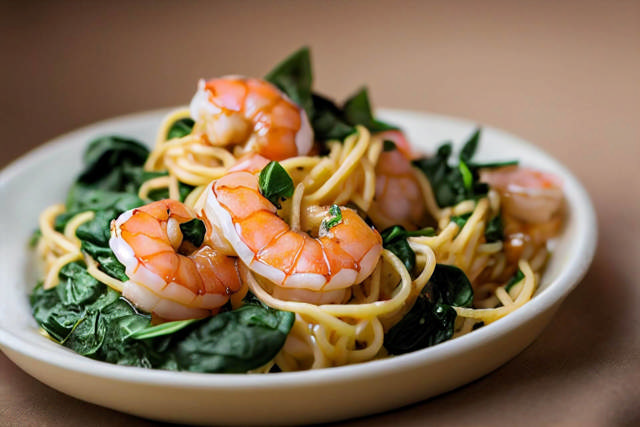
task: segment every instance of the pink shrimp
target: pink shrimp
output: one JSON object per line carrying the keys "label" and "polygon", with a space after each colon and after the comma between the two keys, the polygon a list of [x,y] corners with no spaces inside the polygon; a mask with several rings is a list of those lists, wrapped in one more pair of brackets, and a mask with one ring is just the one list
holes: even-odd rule
{"label": "pink shrimp", "polygon": [[414,229],[423,226],[426,218],[426,208],[420,186],[413,172],[413,168],[411,164],[411,148],[403,133],[399,131],[385,131],[375,136],[394,143],[394,147],[386,150],[380,154],[376,168],[376,183],[375,200],[371,209],[378,214],[373,214],[374,222],[378,228],[383,229],[398,224],[410,229]]}
{"label": "pink shrimp", "polygon": [[508,261],[514,270],[526,247],[533,245],[533,247],[544,247],[547,241],[557,235],[563,223],[563,195],[558,178],[550,174],[521,167],[506,167],[497,169],[488,169],[480,171],[480,180],[487,183],[501,195],[501,209],[505,240],[505,251]]}
{"label": "pink shrimp", "polygon": [[183,240],[180,224],[191,220],[196,217],[186,206],[176,200],[162,200],[125,212],[112,222],[110,246],[117,258],[125,266],[128,279],[124,286],[122,295],[137,307],[167,320],[176,320],[205,317],[216,313],[218,308],[228,302],[229,296],[241,288],[241,284],[235,259],[224,255],[208,246],[196,248],[189,242]]}
{"label": "pink shrimp", "polygon": [[521,221],[529,223],[543,223],[548,222],[562,209],[563,195],[558,178],[550,174],[522,167],[505,167],[497,169],[486,169],[481,171],[480,180],[487,183],[493,188],[500,193],[502,205],[505,214]]}
{"label": "pink shrimp", "polygon": [[258,153],[272,160],[281,160],[291,157],[307,154],[312,149],[313,135],[306,112],[270,83],[259,79],[228,76],[207,81],[201,80],[196,93],[190,104],[191,116],[196,122],[196,127],[202,128],[211,144],[223,146],[232,145],[243,145],[245,151]]}
{"label": "pink shrimp", "polygon": [[274,284],[274,295],[313,303],[341,302],[348,288],[362,281],[372,273],[382,252],[382,241],[379,233],[366,224],[353,210],[339,207],[342,218],[340,222],[327,230],[320,226],[319,237],[314,238],[303,232],[294,230],[283,220],[277,216],[277,211],[274,205],[260,194],[257,175],[244,171],[235,171],[213,182],[209,187],[205,211],[214,228],[221,233],[243,262],[253,271]]}

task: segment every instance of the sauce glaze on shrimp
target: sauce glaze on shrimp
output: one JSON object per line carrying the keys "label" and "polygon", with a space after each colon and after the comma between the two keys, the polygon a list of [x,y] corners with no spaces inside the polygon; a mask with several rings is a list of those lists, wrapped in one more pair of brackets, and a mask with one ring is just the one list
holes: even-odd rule
{"label": "sauce glaze on shrimp", "polygon": [[124,285],[123,296],[140,309],[157,315],[165,320],[176,320],[207,317],[227,302],[230,295],[239,290],[241,286],[235,259],[224,255],[208,246],[197,248],[184,240],[179,225],[196,217],[186,206],[177,201],[168,199],[155,202],[126,212],[112,222],[110,246],[117,258],[125,267],[129,279]]}
{"label": "sauce glaze on shrimp", "polygon": [[210,185],[206,203],[205,212],[213,227],[221,233],[244,263],[253,271],[275,284],[274,294],[285,295],[295,300],[317,303],[339,302],[344,298],[346,289],[362,281],[372,273],[382,252],[382,240],[378,232],[365,223],[356,212],[344,207],[340,208],[342,218],[341,222],[327,230],[320,228],[319,237],[314,238],[301,231],[294,230],[278,216],[276,207],[267,199],[260,194],[257,175],[244,171],[235,171],[224,176]]}
{"label": "sauce glaze on shrimp", "polygon": [[274,86],[264,80],[234,76],[228,76],[207,81],[201,80],[190,105],[191,115],[199,129],[204,133],[211,144],[220,146],[235,145],[242,145],[245,152],[256,152],[272,160],[281,160],[291,157],[307,154],[311,149],[313,142],[313,134],[305,111]]}

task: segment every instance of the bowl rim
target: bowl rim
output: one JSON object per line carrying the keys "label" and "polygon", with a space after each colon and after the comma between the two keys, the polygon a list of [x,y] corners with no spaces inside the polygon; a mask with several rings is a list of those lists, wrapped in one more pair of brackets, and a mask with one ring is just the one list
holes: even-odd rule
{"label": "bowl rim", "polygon": [[[483,128],[508,139],[510,144],[518,145],[537,152],[543,157],[558,165],[564,181],[564,186],[571,189],[571,197],[566,201],[576,208],[571,220],[576,222],[578,239],[570,245],[573,249],[565,261],[566,265],[555,280],[522,307],[507,316],[466,335],[418,351],[363,363],[317,370],[279,373],[275,375],[217,374],[169,371],[116,365],[81,356],[62,346],[54,351],[44,351],[41,347],[18,336],[15,331],[7,330],[0,324],[0,348],[6,348],[30,358],[67,370],[91,376],[130,383],[169,387],[201,389],[224,389],[267,388],[276,390],[312,384],[318,385],[369,378],[373,375],[386,375],[419,367],[428,361],[443,360],[468,351],[496,337],[503,336],[531,320],[548,307],[560,302],[574,289],[586,273],[595,253],[597,237],[597,224],[595,210],[588,194],[584,187],[568,168],[543,150],[517,136],[491,126],[482,124]],[[24,168],[59,149],[70,139],[98,128],[129,122],[158,118],[175,108],[163,108],[119,116],[92,123],[73,130],[55,138],[29,151],[7,165],[0,172],[0,189],[8,184]],[[379,109],[380,116],[395,115],[417,119],[423,117],[457,126],[475,127],[474,121],[421,111],[397,109]]]}

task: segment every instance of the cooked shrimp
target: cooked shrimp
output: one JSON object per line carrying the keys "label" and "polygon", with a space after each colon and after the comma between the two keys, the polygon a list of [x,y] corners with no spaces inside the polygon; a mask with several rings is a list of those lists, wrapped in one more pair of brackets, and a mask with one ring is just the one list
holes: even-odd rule
{"label": "cooked shrimp", "polygon": [[508,261],[515,271],[518,260],[528,252],[533,253],[546,247],[546,242],[558,234],[562,224],[563,195],[559,180],[553,175],[530,169],[518,167],[503,167],[505,168],[481,170],[480,175],[480,180],[489,184],[491,188],[499,193],[501,201],[501,210],[505,239],[505,252]]}
{"label": "cooked shrimp", "polygon": [[[294,230],[278,216],[275,206],[260,194],[257,175],[244,171],[237,171],[222,177],[210,185],[205,209],[206,215],[233,248],[242,261],[253,271],[273,283],[278,289],[273,293],[287,291],[290,298],[312,302],[338,302],[344,297],[346,289],[362,281],[372,273],[382,252],[382,241],[379,233],[366,224],[352,209],[340,207],[342,220],[336,225],[327,230],[321,227],[317,239],[304,232]],[[327,207],[324,214],[330,215]]]}
{"label": "cooked shrimp", "polygon": [[272,160],[281,160],[291,157],[307,154],[311,149],[313,141],[312,131],[305,111],[270,83],[259,79],[228,76],[207,81],[201,80],[196,93],[190,104],[191,116],[196,122],[196,127],[202,130],[211,144],[220,146],[235,145],[242,145],[245,152],[256,152]]}
{"label": "cooked shrimp", "polygon": [[188,241],[185,242],[179,225],[196,217],[184,204],[174,200],[161,200],[126,212],[112,222],[110,246],[117,258],[125,267],[129,279],[124,285],[123,296],[140,309],[157,315],[165,320],[176,320],[205,317],[215,312],[228,301],[230,295],[239,290],[241,285],[235,259],[224,255],[208,246],[196,248]]}
{"label": "cooked shrimp", "polygon": [[415,177],[411,161],[411,149],[407,140],[400,131],[388,131],[375,135],[387,141],[392,141],[395,146],[387,149],[380,154],[376,168],[376,186],[374,203],[371,208],[373,221],[379,229],[383,229],[398,224],[410,229],[418,228],[425,225],[426,208],[420,185]]}
{"label": "cooked shrimp", "polygon": [[554,216],[562,209],[563,195],[558,178],[550,174],[522,167],[505,167],[497,169],[486,169],[481,171],[480,180],[487,183],[500,194],[504,214],[524,222],[540,224],[551,221]]}

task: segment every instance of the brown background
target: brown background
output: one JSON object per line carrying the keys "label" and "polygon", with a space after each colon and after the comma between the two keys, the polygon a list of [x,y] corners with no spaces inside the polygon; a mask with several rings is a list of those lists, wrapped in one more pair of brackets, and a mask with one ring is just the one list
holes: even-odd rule
{"label": "brown background", "polygon": [[[640,216],[638,162],[640,151],[640,1],[517,2],[488,0],[475,2],[269,2],[114,2],[2,4],[0,8],[0,167],[59,133],[111,116],[187,103],[199,78],[234,73],[257,76],[304,43],[312,47],[317,89],[341,99],[366,82],[377,106],[417,109],[469,118],[509,130],[534,142],[569,166],[588,188],[598,212],[600,239],[592,269],[538,340],[518,357],[487,377],[438,398],[394,412],[344,423],[348,425],[422,425],[427,423],[454,425],[631,425],[640,423],[640,284],[638,220]],[[46,387],[25,374],[0,354],[0,425],[148,425],[152,423],[75,400]]]}

